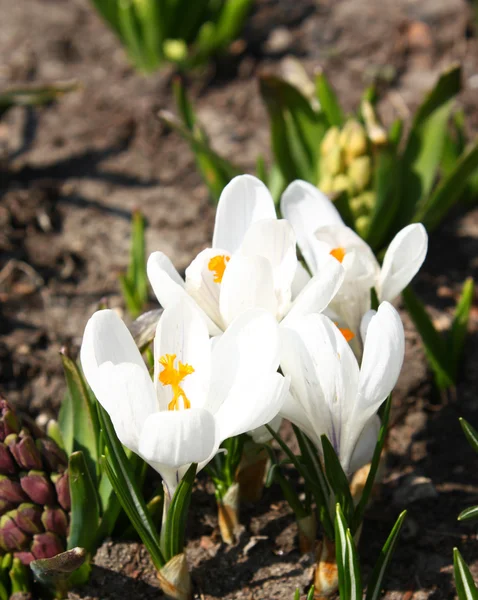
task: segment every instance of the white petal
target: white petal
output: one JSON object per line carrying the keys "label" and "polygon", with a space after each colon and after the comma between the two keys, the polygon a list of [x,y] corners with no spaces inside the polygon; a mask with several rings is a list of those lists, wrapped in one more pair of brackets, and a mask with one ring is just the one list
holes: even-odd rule
{"label": "white petal", "polygon": [[368,310],[364,315],[361,322],[360,328],[360,332],[362,343],[365,344],[367,332],[369,326],[372,319],[376,314],[376,310]]}
{"label": "white petal", "polygon": [[300,261],[298,261],[296,271],[292,285],[292,300],[294,300],[310,281],[311,277]]}
{"label": "white petal", "polygon": [[[248,432],[251,437],[255,443],[259,444],[263,444],[269,442],[273,437],[265,425]],[[283,420],[280,414],[275,417],[267,424],[273,431],[277,433],[281,426]]]}
{"label": "white petal", "polygon": [[123,445],[137,453],[140,433],[146,419],[158,410],[158,406],[154,389],[150,376],[144,369],[133,363],[125,363],[114,365],[108,362],[103,364],[98,368],[97,376],[92,382],[91,386],[98,400],[108,413],[111,419],[118,438]]}
{"label": "white petal", "polygon": [[374,254],[369,245],[357,234],[350,228],[344,225],[330,225],[321,227],[315,231],[315,236],[318,241],[326,245],[330,251],[336,248],[343,248],[346,254],[353,250],[359,255],[363,264],[370,270],[374,272],[378,275],[379,270],[379,266]]}
{"label": "white petal", "polygon": [[308,314],[322,312],[328,305],[336,295],[342,284],[344,277],[344,270],[339,262],[332,257],[328,257],[326,262],[322,263],[322,267],[319,273],[313,277],[293,302],[286,319]]}
{"label": "white petal", "polygon": [[[167,256],[161,252],[155,252],[150,255],[147,265],[147,272],[150,283],[159,302],[164,309],[175,304],[182,299],[186,299],[193,304],[196,302],[190,297],[185,288],[185,284]],[[201,310],[211,335],[217,335],[222,332],[213,321]]]}
{"label": "white petal", "polygon": [[374,414],[393,389],[400,373],[404,356],[404,330],[399,314],[389,303],[383,302],[379,307],[377,314],[373,316],[368,327],[360,373],[359,386],[359,396],[356,407],[356,417],[363,423]]}
{"label": "white petal", "polygon": [[298,245],[313,275],[316,271],[316,245],[314,234],[318,228],[328,225],[343,225],[343,222],[337,210],[331,201],[313,185],[304,181],[296,180],[289,185],[283,194],[281,200],[281,213],[292,225],[297,238]]}
{"label": "white petal", "polygon": [[246,233],[240,251],[243,256],[262,256],[270,262],[273,272],[274,286],[281,313],[290,304],[292,283],[294,279],[297,267],[296,242],[294,233],[290,224],[286,220],[269,219],[255,222],[250,227]]}
{"label": "white petal", "polygon": [[212,413],[216,413],[222,404],[232,392],[234,387],[238,386],[242,389],[246,383],[254,385],[276,372],[279,364],[279,329],[276,321],[267,311],[257,309],[247,311],[240,316],[230,325],[226,331],[213,345],[210,392],[207,407]]}
{"label": "white petal", "polygon": [[[202,407],[205,403],[209,389],[210,371],[210,347],[209,336],[205,322],[197,308],[183,300],[165,310],[159,321],[154,342],[154,354],[155,358],[154,373],[154,379],[161,410],[166,410],[173,397],[172,385],[164,385],[159,381],[160,374],[164,368],[159,362],[160,358],[169,355],[175,355],[174,366],[177,370],[180,363],[191,366],[195,371],[186,375],[180,385],[192,407]],[[181,398],[181,408],[184,402]]]}
{"label": "white petal", "polygon": [[189,294],[212,320],[218,327],[222,327],[222,320],[219,309],[219,301],[221,286],[222,274],[211,268],[211,260],[222,257],[227,269],[227,263],[230,259],[230,255],[227,251],[209,248],[201,251],[186,270],[186,289]]}
{"label": "white petal", "polygon": [[385,255],[381,272],[379,285],[380,300],[392,302],[410,282],[419,270],[425,259],[427,253],[428,241],[427,232],[422,224],[411,224],[400,231],[393,239]]}
{"label": "white petal", "polygon": [[233,436],[239,435],[269,423],[280,411],[289,389],[289,380],[277,373],[269,375],[265,374],[249,381],[242,381],[240,385],[236,385],[220,407],[215,415],[219,430],[219,436],[221,441]]}
{"label": "white petal", "polygon": [[235,255],[230,260],[223,277],[220,298],[220,311],[224,324],[228,325],[238,316],[250,308],[263,308],[269,311],[275,316],[278,309],[278,302],[275,294],[272,267],[268,260],[260,256],[250,257]]}
{"label": "white petal", "polygon": [[210,457],[216,446],[216,425],[214,417],[206,410],[199,408],[192,408],[188,410],[170,411],[160,412],[150,416],[145,422],[140,437],[139,449],[141,454],[147,461],[173,468],[177,468],[195,462],[200,462]]}
{"label": "white petal", "polygon": [[352,474],[371,461],[377,443],[379,431],[381,426],[380,418],[375,414],[366,424],[359,438],[353,451],[352,457],[349,464],[348,470],[349,474]]}
{"label": "white petal", "polygon": [[268,189],[259,179],[250,175],[241,175],[233,179],[224,189],[219,200],[216,215],[212,248],[223,248],[232,253],[236,252],[242,243],[245,233],[253,222],[263,219],[272,219],[276,217],[274,202]]}
{"label": "white petal", "polygon": [[312,424],[308,413],[298,398],[289,393],[286,397],[283,405],[279,414],[282,417],[288,420],[302,430],[316,446],[319,450],[321,447],[320,435],[327,433],[327,430],[328,423],[316,423]]}

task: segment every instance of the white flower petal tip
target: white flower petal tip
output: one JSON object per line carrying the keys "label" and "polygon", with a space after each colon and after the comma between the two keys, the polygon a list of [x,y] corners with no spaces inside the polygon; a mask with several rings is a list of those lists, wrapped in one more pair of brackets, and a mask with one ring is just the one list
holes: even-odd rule
{"label": "white flower petal tip", "polygon": [[428,236],[425,227],[420,223],[416,223],[407,226],[397,233],[386,252],[383,263],[380,276],[379,286],[380,300],[393,301],[410,282],[417,273],[424,262],[427,253],[428,245]]}
{"label": "white flower petal tip", "polygon": [[148,278],[159,303],[165,309],[187,295],[184,286],[184,282],[170,260],[164,253],[158,251],[151,254],[147,262],[147,272]]}
{"label": "white flower petal tip", "polygon": [[252,175],[242,175],[234,178],[224,189],[219,200],[216,215],[212,246],[216,248],[222,248],[232,253],[236,252],[242,243],[245,233],[253,222],[263,219],[276,219],[276,212],[272,197],[268,189],[262,181]]}

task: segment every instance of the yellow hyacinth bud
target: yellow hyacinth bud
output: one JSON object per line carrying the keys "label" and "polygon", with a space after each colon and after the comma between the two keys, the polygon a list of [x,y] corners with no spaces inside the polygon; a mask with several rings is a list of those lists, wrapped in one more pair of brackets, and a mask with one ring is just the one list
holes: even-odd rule
{"label": "yellow hyacinth bud", "polygon": [[369,101],[365,100],[362,103],[361,109],[369,138],[374,145],[382,145],[387,143],[387,135],[386,131],[379,122],[378,117],[372,105]]}
{"label": "yellow hyacinth bud", "polygon": [[328,129],[321,143],[320,150],[322,156],[327,156],[334,148],[339,146],[339,138],[340,132],[338,128],[334,126]]}
{"label": "yellow hyacinth bud", "polygon": [[358,234],[363,237],[368,231],[368,230],[370,223],[370,218],[371,217],[363,215],[365,216],[360,216],[356,219],[355,223],[355,227]]}
{"label": "yellow hyacinth bud", "polygon": [[332,191],[335,193],[347,192],[350,193],[351,191],[351,183],[348,177],[344,174],[340,174],[333,178]]}
{"label": "yellow hyacinth bud", "polygon": [[359,122],[353,122],[353,128],[351,126],[345,147],[345,154],[347,165],[354,159],[367,153],[367,136],[364,128]]}
{"label": "yellow hyacinth bud", "polygon": [[329,195],[333,192],[333,179],[331,175],[325,174],[320,179],[317,187],[321,190],[324,194]]}
{"label": "yellow hyacinth bud", "polygon": [[349,201],[349,206],[355,218],[368,215],[369,212],[366,204],[363,202],[362,195],[353,197]]}
{"label": "yellow hyacinth bud", "polygon": [[363,204],[367,207],[368,211],[370,211],[374,208],[376,200],[376,195],[374,191],[367,191],[362,193],[359,197],[360,197]]}
{"label": "yellow hyacinth bud", "polygon": [[350,164],[347,173],[357,190],[360,192],[366,189],[371,179],[371,160],[369,156],[365,155],[355,158]]}
{"label": "yellow hyacinth bud", "polygon": [[335,176],[344,171],[345,164],[344,166],[343,154],[341,149],[338,145],[333,147],[329,153],[323,158],[323,163],[325,172],[332,176]]}

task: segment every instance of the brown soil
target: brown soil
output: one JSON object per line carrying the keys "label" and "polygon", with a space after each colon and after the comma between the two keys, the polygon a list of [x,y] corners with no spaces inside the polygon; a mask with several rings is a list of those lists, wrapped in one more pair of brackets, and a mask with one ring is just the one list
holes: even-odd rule
{"label": "brown soil", "polygon": [[[0,387],[13,403],[42,419],[57,412],[65,390],[57,351],[65,344],[77,349],[86,320],[103,296],[114,306],[122,306],[116,277],[127,263],[131,211],[139,206],[148,219],[148,248],[165,250],[181,270],[210,241],[214,214],[188,148],[178,137],[166,131],[154,116],[160,108],[173,109],[170,92],[171,71],[167,70],[147,78],[134,72],[113,35],[106,29],[85,0],[0,0],[0,86],[17,82],[77,79],[82,87],[53,106],[34,111],[12,109],[0,125],[0,148],[9,170],[0,171]],[[245,53],[192,76],[192,98],[216,149],[250,172],[259,153],[269,156],[267,118],[257,92],[256,75],[261,68],[277,69],[284,55],[299,55],[310,72],[319,64],[325,68],[349,111],[356,105],[362,88],[374,78],[382,90],[380,109],[387,124],[397,116],[408,118],[441,69],[455,60],[463,61],[465,89],[458,100],[468,113],[470,132],[477,130],[478,43],[472,34],[471,8],[462,0],[391,1],[259,0],[244,34],[247,43]],[[478,501],[477,460],[460,431],[458,416],[478,424],[477,381],[477,343],[478,313],[474,307],[461,381],[454,398],[446,401],[435,394],[418,337],[406,314],[407,358],[394,400],[393,426],[390,433],[388,467],[380,495],[367,514],[361,544],[364,572],[368,573],[396,516],[404,507],[410,510],[406,526],[387,580],[387,600],[453,599],[451,548],[457,544],[478,577],[478,550],[474,527],[458,524],[455,517],[463,508]],[[260,504],[243,508],[244,530],[237,545],[227,549],[219,543],[213,495],[204,478],[200,478],[190,519],[188,552],[198,599],[290,599],[296,586],[304,590],[312,578],[312,558],[298,556],[295,522],[276,489],[268,490]],[[437,322],[446,328],[464,277],[477,274],[478,210],[459,209],[432,238],[428,258],[415,287],[426,300]],[[69,597],[89,599],[154,598],[160,595],[153,570],[144,549],[136,543],[107,543],[99,551],[90,584]],[[429,479],[417,494],[412,482],[418,476]]]}

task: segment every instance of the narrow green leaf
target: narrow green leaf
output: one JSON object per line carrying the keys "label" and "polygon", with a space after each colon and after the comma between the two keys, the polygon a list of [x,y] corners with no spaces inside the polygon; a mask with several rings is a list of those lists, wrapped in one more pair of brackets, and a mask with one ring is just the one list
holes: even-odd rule
{"label": "narrow green leaf", "polygon": [[314,586],[311,586],[311,587],[307,595],[307,596],[306,600],[313,600],[314,598],[314,593],[315,589]]}
{"label": "narrow green leaf", "polygon": [[396,148],[399,146],[402,138],[403,128],[403,119],[396,119],[392,124],[389,130],[388,135],[389,142]]}
{"label": "narrow green leaf", "polygon": [[309,513],[304,506],[294,488],[283,474],[279,465],[275,464],[270,467],[266,483],[269,488],[273,481],[274,481],[280,485],[284,498],[287,502],[294,513],[298,521],[309,516]]}
{"label": "narrow green leaf", "polygon": [[97,406],[100,422],[105,441],[107,452],[107,456],[103,459],[102,463],[124,510],[150,554],[153,562],[158,570],[166,563],[161,551],[157,534],[148,509],[135,481],[135,476],[124,450],[117,437],[109,415],[98,402]]}
{"label": "narrow green leaf", "polygon": [[454,573],[457,593],[460,600],[478,600],[478,591],[470,571],[457,548],[454,548],[453,552],[454,558]]}
{"label": "narrow green leaf", "polygon": [[336,504],[335,529],[336,563],[337,563],[339,590],[339,594],[340,598],[349,600],[351,597],[351,584],[350,575],[348,571],[347,556],[347,524],[339,503]]}
{"label": "narrow green leaf", "polygon": [[363,593],[360,568],[357,551],[350,529],[347,529],[346,535],[347,553],[347,569],[350,580],[350,600],[362,600]]}
{"label": "narrow green leaf", "polygon": [[12,596],[16,594],[26,593],[30,592],[30,581],[28,567],[22,564],[18,558],[13,558],[13,562],[12,567],[9,573],[11,584],[11,588]]}
{"label": "narrow green leaf", "polygon": [[345,516],[346,520],[351,520],[354,506],[347,477],[344,472],[337,455],[332,445],[325,434],[321,438],[324,459],[324,463],[327,479],[336,497],[338,503]]}
{"label": "narrow green leaf", "polygon": [[414,217],[414,220],[423,222],[428,231],[435,229],[443,219],[450,209],[459,199],[464,191],[469,180],[478,170],[478,141],[468,151],[463,154],[457,162],[453,170],[445,177],[442,180]]}
{"label": "narrow green leaf", "polygon": [[460,521],[464,521],[473,520],[478,518],[478,506],[474,506],[466,509],[462,511],[458,517],[459,522]]}
{"label": "narrow green leaf", "polygon": [[[89,389],[81,371],[76,362],[71,359],[64,351],[61,356],[69,394],[72,405],[65,410],[70,413],[69,418],[73,420],[73,440],[72,451],[82,451],[92,478],[95,482],[99,467],[98,463],[99,457],[99,427],[97,415],[95,408],[90,398]],[[69,425],[66,430],[67,435],[69,435],[68,429]]]}
{"label": "narrow green leaf", "polygon": [[179,115],[182,120],[185,127],[192,132],[196,122],[196,118],[192,104],[189,100],[184,83],[181,77],[178,76],[173,79],[173,93],[176,105]]}
{"label": "narrow green leaf", "polygon": [[66,392],[60,407],[58,421],[59,426],[64,445],[65,452],[69,455],[73,452],[74,440],[74,421],[73,404],[71,396],[69,392]]}
{"label": "narrow green leaf", "polygon": [[462,428],[469,443],[474,451],[478,453],[478,431],[463,418],[459,418],[459,421]]}
{"label": "narrow green leaf", "polygon": [[164,555],[167,561],[184,551],[184,538],[187,515],[189,508],[194,481],[197,469],[197,464],[193,463],[188,469],[177,488],[167,512],[166,522],[164,524],[165,531],[161,534]]}
{"label": "narrow green leaf", "polygon": [[463,354],[464,346],[467,334],[469,318],[470,312],[474,297],[474,283],[473,278],[469,277],[464,283],[461,296],[456,308],[450,334],[452,355],[454,364],[454,372],[456,378],[458,371],[461,358]]}
{"label": "narrow green leaf", "polygon": [[344,123],[344,114],[340,105],[338,98],[322,70],[316,74],[316,92],[321,108],[325,115],[330,126],[334,126],[341,127]]}
{"label": "narrow green leaf", "polygon": [[451,359],[445,347],[444,340],[436,330],[423,305],[412,291],[409,285],[402,293],[405,306],[411,317],[421,337],[429,363],[435,374],[436,382],[440,389],[446,389],[454,384]]}
{"label": "narrow green leaf", "polygon": [[355,509],[351,523],[351,531],[355,534],[360,526],[371,494],[373,489],[373,486],[380,462],[380,459],[387,435],[389,418],[391,407],[392,396],[391,393],[385,402],[385,408],[382,417],[382,422],[367,478],[361,497]]}
{"label": "narrow green leaf", "polygon": [[221,50],[231,43],[239,34],[245,20],[252,7],[252,0],[229,0],[224,3],[215,28],[214,43],[214,47],[213,51]]}
{"label": "narrow green leaf", "polygon": [[83,452],[79,451],[72,454],[69,460],[69,480],[71,500],[71,506],[70,527],[68,541],[68,550],[77,547],[84,548],[91,553],[95,548],[96,536],[99,524],[99,504],[95,486],[89,472]]}
{"label": "narrow green leaf", "polygon": [[370,578],[367,588],[366,600],[377,600],[381,597],[383,581],[395,549],[399,536],[400,531],[406,516],[406,511],[403,511],[399,516],[394,526],[381,551]]}

